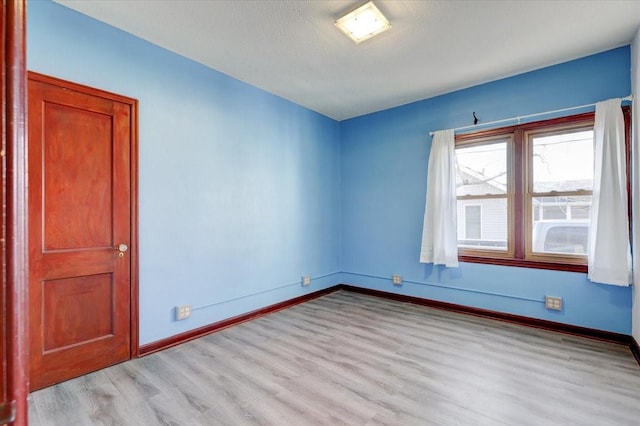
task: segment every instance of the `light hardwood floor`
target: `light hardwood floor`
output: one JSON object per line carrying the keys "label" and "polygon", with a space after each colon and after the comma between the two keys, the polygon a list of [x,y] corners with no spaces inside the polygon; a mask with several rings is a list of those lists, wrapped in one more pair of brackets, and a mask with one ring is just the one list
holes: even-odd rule
{"label": "light hardwood floor", "polygon": [[420,425],[640,425],[640,368],[627,347],[348,292],[339,291],[161,352],[103,370],[30,394],[30,425]]}

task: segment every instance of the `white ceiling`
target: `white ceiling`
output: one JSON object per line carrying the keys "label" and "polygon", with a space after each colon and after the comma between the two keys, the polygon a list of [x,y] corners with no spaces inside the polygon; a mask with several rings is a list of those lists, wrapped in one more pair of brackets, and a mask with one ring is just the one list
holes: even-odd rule
{"label": "white ceiling", "polygon": [[357,46],[336,28],[333,22],[343,14],[362,4],[361,0],[348,1],[274,0],[254,1],[232,0],[90,0],[56,0],[57,2],[222,72],[335,119],[341,120],[426,98],[629,44],[640,23],[640,1],[483,1],[422,1],[374,0],[393,25],[390,30]]}

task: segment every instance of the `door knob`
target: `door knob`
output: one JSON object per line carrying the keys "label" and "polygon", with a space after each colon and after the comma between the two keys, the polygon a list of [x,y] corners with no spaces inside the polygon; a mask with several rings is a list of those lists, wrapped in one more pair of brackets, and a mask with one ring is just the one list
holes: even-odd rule
{"label": "door knob", "polygon": [[115,248],[121,253],[123,253],[127,251],[128,250],[128,246],[126,244],[122,243]]}

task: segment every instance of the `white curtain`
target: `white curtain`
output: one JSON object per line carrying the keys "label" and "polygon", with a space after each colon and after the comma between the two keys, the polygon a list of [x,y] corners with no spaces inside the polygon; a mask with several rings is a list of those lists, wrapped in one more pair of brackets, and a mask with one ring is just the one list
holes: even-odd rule
{"label": "white curtain", "polygon": [[454,130],[442,130],[434,133],[430,154],[428,168],[426,201],[420,259],[420,263],[430,263],[452,267],[458,267],[456,191],[456,175],[457,169],[455,153]]}
{"label": "white curtain", "polygon": [[621,99],[618,98],[596,103],[594,134],[594,179],[589,241],[588,268],[588,278],[594,282],[623,286],[628,286],[632,280],[631,254],[630,249],[628,212],[624,122],[621,106]]}

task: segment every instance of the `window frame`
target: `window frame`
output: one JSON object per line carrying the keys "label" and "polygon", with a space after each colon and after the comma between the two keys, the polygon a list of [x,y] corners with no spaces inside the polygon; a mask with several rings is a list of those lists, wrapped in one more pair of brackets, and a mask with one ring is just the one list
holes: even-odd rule
{"label": "window frame", "polygon": [[525,180],[524,193],[525,211],[524,209],[525,233],[524,237],[525,245],[525,259],[529,260],[556,263],[563,262],[580,265],[587,265],[587,255],[565,254],[533,251],[533,198],[538,197],[561,196],[593,196],[593,190],[586,190],[546,192],[535,192],[533,188],[534,184],[532,161],[533,155],[533,139],[535,136],[542,135],[548,136],[589,129],[593,130],[594,120],[587,120],[585,121],[580,121],[570,125],[562,124],[534,130],[525,130],[522,141],[525,145],[524,150]]}
{"label": "window frame", "polygon": [[[508,173],[507,184],[507,190],[505,195],[497,194],[471,195],[457,196],[456,199],[470,200],[499,199],[506,199],[507,205],[507,250],[475,249],[467,247],[458,247],[459,261],[464,257],[499,259],[511,259],[514,255],[514,246],[513,241],[514,229],[512,220],[514,205],[514,190],[513,173]],[[508,133],[495,131],[495,133],[472,138],[461,137],[459,143],[457,135],[455,142],[455,147],[469,147],[485,145],[493,141],[505,140],[506,146],[506,154],[507,170],[511,170],[514,156],[513,151],[513,136]]]}
{"label": "window frame", "polygon": [[[587,261],[585,256],[531,253],[532,245],[530,234],[533,214],[527,199],[528,185],[532,182],[530,166],[527,162],[529,145],[527,135],[534,133],[545,133],[549,130],[578,128],[588,126],[593,127],[595,115],[594,111],[573,115],[492,129],[461,133],[455,136],[455,147],[478,145],[490,140],[511,135],[512,139],[508,149],[507,167],[510,175],[508,181],[511,186],[508,192],[511,202],[508,201],[508,252],[485,250],[476,250],[465,247],[458,247],[458,257],[461,262],[491,264],[509,266],[578,272],[587,272]],[[622,107],[625,126],[625,148],[627,179],[628,213],[630,227],[632,222],[631,211],[630,141],[631,119],[631,109],[628,105]]]}

